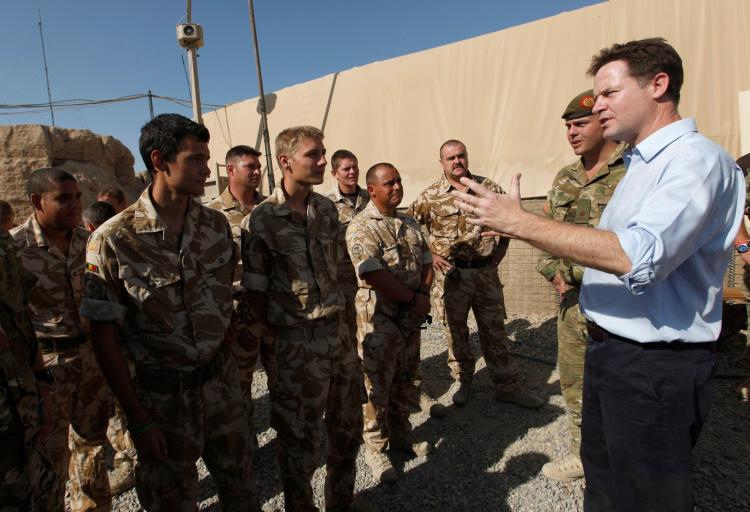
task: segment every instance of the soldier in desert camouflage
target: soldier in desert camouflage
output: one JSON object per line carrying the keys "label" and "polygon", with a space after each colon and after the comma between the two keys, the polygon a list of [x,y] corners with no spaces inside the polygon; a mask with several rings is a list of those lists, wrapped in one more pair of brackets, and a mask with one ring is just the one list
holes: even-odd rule
{"label": "soldier in desert camouflage", "polygon": [[509,352],[504,322],[506,318],[503,295],[497,268],[507,249],[508,239],[496,237],[482,237],[480,227],[466,222],[466,214],[456,206],[450,190],[465,191],[466,187],[459,182],[461,177],[467,177],[499,193],[503,190],[487,178],[475,175],[469,171],[468,152],[465,145],[457,140],[447,140],[440,148],[441,177],[420,194],[408,211],[428,233],[435,271],[435,281],[432,288],[433,308],[436,317],[442,320],[445,326],[448,345],[448,364],[455,382],[450,391],[455,405],[462,406],[468,402],[475,368],[475,359],[469,346],[468,313],[471,308],[476,319],[481,348],[495,387],[495,399],[529,408],[539,408],[544,402],[519,387],[517,367]]}
{"label": "soldier in desert camouflage", "polygon": [[365,458],[376,481],[388,483],[398,478],[385,448],[404,450],[420,456],[427,455],[433,447],[427,442],[414,440],[411,433],[409,396],[412,386],[409,362],[419,359],[420,326],[430,310],[429,292],[433,277],[432,256],[418,225],[412,218],[396,211],[404,195],[398,170],[390,163],[379,163],[368,170],[366,180],[371,203],[351,221],[346,236],[347,246],[359,280],[356,301],[358,347],[363,367],[368,400],[364,407],[364,424]]}
{"label": "soldier in desert camouflage", "polygon": [[[136,202],[94,232],[86,250],[85,298],[80,312],[91,320],[96,356],[124,412],[137,449],[136,490],[142,506],[150,511],[197,510],[197,459],[202,457],[218,489],[219,501],[224,511],[259,510],[252,465],[250,432],[235,360],[228,351],[228,329],[233,311],[232,282],[238,255],[226,217],[192,199],[202,194],[209,171],[208,131],[203,126],[176,114],[162,114],[143,126],[139,149],[153,181]],[[135,368],[135,383],[131,376],[120,342]]]}
{"label": "soldier in desert camouflage", "polygon": [[[253,448],[257,446],[253,425],[254,407],[252,396],[253,376],[259,354],[270,388],[275,378],[275,366],[273,354],[273,336],[269,336],[263,329],[263,323],[254,317],[244,298],[241,285],[243,267],[240,259],[235,270],[233,287],[235,312],[232,328],[235,339],[231,346],[231,350],[237,360],[241,384],[248,413],[253,443]],[[250,146],[239,145],[233,147],[226,153],[225,162],[228,179],[228,187],[208,206],[223,213],[229,222],[232,232],[233,239],[239,250],[241,246],[242,233],[241,222],[254,208],[266,198],[259,191],[262,173],[260,159],[261,153]]]}
{"label": "soldier in desert camouflage", "polygon": [[283,130],[276,138],[276,157],[284,178],[273,193],[242,222],[248,233],[243,239],[243,285],[248,291],[248,302],[260,318],[266,321],[268,330],[275,333],[277,376],[271,391],[271,422],[278,434],[278,459],[286,509],[298,511],[317,510],[314,504],[311,479],[318,464],[323,416],[327,433],[325,500],[326,510],[349,510],[353,501],[356,456],[361,439],[361,377],[355,349],[342,343],[339,330],[339,320],[342,298],[337,282],[338,265],[340,260],[339,223],[336,208],[330,200],[312,191],[312,186],[323,182],[326,163],[322,132],[314,127],[301,126]]}
{"label": "soldier in desert camouflage", "polygon": [[13,240],[7,232],[0,228],[0,504],[3,511],[12,512],[44,512],[48,509],[43,498],[48,494],[59,490],[55,485],[55,475],[41,439],[50,432],[43,430],[44,422],[50,426],[49,409],[43,414],[43,400],[49,401],[54,380],[49,370],[44,370],[40,352],[25,304],[28,290],[34,281],[34,277],[24,271],[16,256]]}
{"label": "soldier in desert camouflage", "polygon": [[110,395],[94,357],[88,337],[89,325],[77,312],[82,298],[85,248],[89,232],[79,226],[81,219],[81,193],[74,177],[64,170],[49,168],[34,171],[28,179],[28,194],[34,211],[24,223],[11,231],[23,267],[35,277],[36,281],[29,294],[28,301],[32,323],[42,352],[44,364],[54,376],[55,384],[51,397],[52,430],[45,443],[57,477],[55,491],[49,494],[48,510],[64,510],[65,487],[70,470],[71,491],[70,506],[72,511],[95,510],[109,510],[111,500],[106,468],[104,446],[110,407]]}
{"label": "soldier in desert camouflage", "polygon": [[[594,103],[593,90],[587,90],[573,98],[561,116],[565,123],[568,141],[579,159],[559,171],[553,182],[544,211],[546,215],[557,220],[596,227],[603,210],[625,172],[622,156],[624,147],[603,138],[603,130],[597,116],[591,113]],[[542,471],[548,478],[568,482],[584,476],[580,455],[583,373],[587,336],[586,320],[577,304],[584,267],[544,253],[537,264],[538,271],[557,289],[561,299],[557,323],[558,351],[558,366],[562,393],[566,403],[571,441],[570,451],[568,455],[544,465]]]}

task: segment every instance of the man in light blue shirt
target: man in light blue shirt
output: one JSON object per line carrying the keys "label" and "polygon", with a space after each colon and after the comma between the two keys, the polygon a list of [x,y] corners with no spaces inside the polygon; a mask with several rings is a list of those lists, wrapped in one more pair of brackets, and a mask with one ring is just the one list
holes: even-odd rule
{"label": "man in light blue shirt", "polygon": [[677,109],[683,77],[682,62],[676,51],[662,39],[646,39],[608,47],[593,58],[589,71],[597,98],[592,112],[598,115],[606,138],[626,142],[633,148],[625,154],[627,172],[605,210],[597,229],[561,223],[522,210],[518,174],[513,178],[509,195],[501,196],[467,182],[474,195],[455,193],[460,207],[475,217],[472,222],[520,239],[547,252],[585,265],[580,304],[588,319],[589,338],[584,376],[582,456],[586,480],[584,511],[693,511],[692,449],[705,420],[711,400],[715,342],[721,326],[722,281],[744,205],[744,182],[740,171],[726,152],[697,132],[694,119],[681,119]]}

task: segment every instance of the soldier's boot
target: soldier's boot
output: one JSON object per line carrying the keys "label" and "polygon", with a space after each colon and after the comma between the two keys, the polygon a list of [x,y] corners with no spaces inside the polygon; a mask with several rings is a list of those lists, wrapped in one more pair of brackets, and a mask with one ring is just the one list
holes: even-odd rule
{"label": "soldier's boot", "polygon": [[365,461],[369,467],[375,480],[380,483],[392,483],[398,481],[398,475],[386,453],[367,449],[365,451]]}
{"label": "soldier's boot", "polygon": [[501,389],[497,388],[495,394],[495,399],[504,402],[512,403],[525,408],[532,409],[540,408],[545,403],[544,400],[537,396],[523,390],[517,385],[512,385]]}
{"label": "soldier's boot", "polygon": [[470,382],[455,381],[451,387],[449,392],[451,393],[453,403],[457,406],[463,406],[467,404],[470,398],[471,384]]}
{"label": "soldier's boot", "polygon": [[122,494],[126,492],[135,486],[134,463],[133,459],[127,458],[115,462],[113,472],[109,474],[109,483],[112,497]]}
{"label": "soldier's boot", "polygon": [[422,412],[428,412],[431,417],[436,418],[442,418],[446,416],[447,412],[447,408],[437,401],[425,393],[421,391],[419,398],[419,405]]}
{"label": "soldier's boot", "polygon": [[581,458],[574,454],[570,453],[565,456],[557,460],[549,462],[543,465],[542,472],[547,478],[565,483],[573,481],[583,477],[584,473]]}
{"label": "soldier's boot", "polygon": [[418,456],[426,456],[432,451],[433,447],[431,443],[427,441],[420,441],[414,438],[413,434],[410,432],[391,436],[389,440],[389,449],[402,451],[411,454]]}

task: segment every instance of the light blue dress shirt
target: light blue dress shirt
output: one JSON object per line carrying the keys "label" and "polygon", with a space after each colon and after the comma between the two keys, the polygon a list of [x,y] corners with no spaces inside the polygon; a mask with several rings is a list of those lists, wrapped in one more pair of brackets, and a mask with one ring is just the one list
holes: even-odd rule
{"label": "light blue dress shirt", "polygon": [[665,126],[625,153],[626,174],[617,187],[602,215],[598,229],[613,231],[632,264],[630,273],[619,276],[588,268],[583,277],[580,305],[587,318],[612,333],[640,342],[672,341],[704,342],[717,340],[721,326],[723,278],[733,246],[733,241],[743,214],[745,195],[743,175],[730,156],[719,146],[698,133],[694,119],[688,117]]}

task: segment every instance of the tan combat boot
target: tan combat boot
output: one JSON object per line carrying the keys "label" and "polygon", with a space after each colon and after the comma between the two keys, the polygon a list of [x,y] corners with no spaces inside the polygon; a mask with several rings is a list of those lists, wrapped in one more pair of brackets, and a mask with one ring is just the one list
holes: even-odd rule
{"label": "tan combat boot", "polygon": [[447,412],[447,408],[437,401],[432,398],[424,392],[420,392],[420,407],[421,411],[426,412],[433,418],[442,418],[446,416]]}
{"label": "tan combat boot", "polygon": [[530,409],[536,409],[541,407],[545,402],[540,398],[523,390],[518,385],[512,385],[502,389],[497,389],[495,395],[496,400],[515,404],[522,407]]}
{"label": "tan combat boot", "polygon": [[573,481],[583,477],[584,473],[581,459],[576,455],[570,453],[565,456],[557,460],[549,462],[543,465],[542,472],[547,478],[565,483]]}
{"label": "tan combat boot", "polygon": [[422,441],[416,440],[411,432],[403,434],[393,435],[392,434],[389,440],[389,449],[402,451],[408,453],[418,456],[426,456],[431,452],[433,448],[432,444],[427,441]]}
{"label": "tan combat boot", "polygon": [[398,481],[398,476],[387,454],[382,452],[366,449],[365,452],[365,461],[369,467],[375,480],[380,483],[392,483]]}
{"label": "tan combat boot", "polygon": [[451,387],[449,391],[452,395],[452,399],[453,403],[457,406],[463,406],[467,404],[469,400],[471,387],[471,383],[467,382],[455,381]]}
{"label": "tan combat boot", "polygon": [[113,472],[109,476],[109,483],[112,496],[117,496],[126,492],[135,486],[134,463],[132,459],[124,459],[119,461],[115,461]]}

